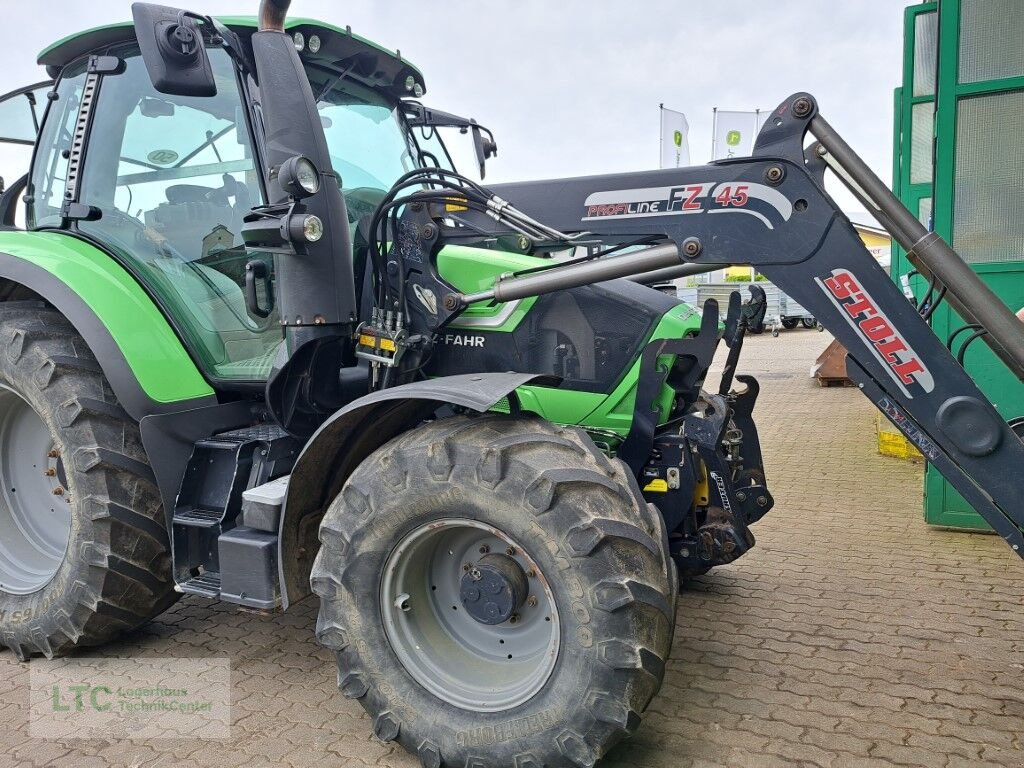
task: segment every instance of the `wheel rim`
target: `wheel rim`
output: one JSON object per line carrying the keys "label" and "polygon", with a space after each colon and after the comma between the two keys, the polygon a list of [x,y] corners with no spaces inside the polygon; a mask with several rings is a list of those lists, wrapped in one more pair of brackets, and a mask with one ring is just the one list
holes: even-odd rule
{"label": "wheel rim", "polygon": [[41,418],[22,397],[6,386],[0,384],[0,591],[21,595],[36,592],[52,580],[64,559],[71,531],[70,500],[63,465],[49,430]]}
{"label": "wheel rim", "polygon": [[[471,711],[488,712],[509,709],[527,701],[545,685],[558,658],[560,628],[557,609],[546,578],[525,549],[497,528],[469,519],[443,519],[418,528],[405,537],[388,558],[381,580],[381,603],[386,637],[407,672],[421,685],[442,700]],[[486,624],[474,618],[463,599],[463,580],[479,574],[477,567],[482,557],[494,553],[512,559],[527,577],[528,595],[509,620],[496,624]]]}

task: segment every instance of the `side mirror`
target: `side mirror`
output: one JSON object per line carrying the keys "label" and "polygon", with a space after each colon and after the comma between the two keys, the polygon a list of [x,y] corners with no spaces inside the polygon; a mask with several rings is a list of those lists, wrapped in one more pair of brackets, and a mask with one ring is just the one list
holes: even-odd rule
{"label": "side mirror", "polygon": [[[479,166],[481,181],[485,176],[485,168],[486,160],[497,155],[497,145],[490,131],[480,126],[474,122],[471,128],[476,156]],[[488,136],[482,135],[485,130]]]}
{"label": "side mirror", "polygon": [[207,97],[216,95],[217,90],[201,29],[196,22],[197,16],[183,10],[143,3],[134,3],[132,7],[135,30],[141,53],[153,86],[158,92],[171,95]]}

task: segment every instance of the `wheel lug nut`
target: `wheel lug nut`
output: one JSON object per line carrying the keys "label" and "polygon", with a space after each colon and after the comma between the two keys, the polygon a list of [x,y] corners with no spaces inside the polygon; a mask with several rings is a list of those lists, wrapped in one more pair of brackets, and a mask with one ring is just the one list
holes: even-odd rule
{"label": "wheel lug nut", "polygon": [[467,572],[471,569],[472,565],[468,562],[463,564],[463,571]]}
{"label": "wheel lug nut", "polygon": [[516,552],[516,551],[515,547],[511,546],[509,546],[506,550],[506,555],[512,557],[510,556],[515,556]]}
{"label": "wheel lug nut", "polygon": [[527,604],[531,607],[536,607],[539,603],[537,596],[532,595],[527,599]]}
{"label": "wheel lug nut", "polygon": [[56,475],[56,470],[53,468],[49,468],[45,470],[44,475],[48,477],[52,477]]}
{"label": "wheel lug nut", "polygon": [[59,458],[60,456],[59,452],[55,449],[51,449],[47,454],[49,458]]}
{"label": "wheel lug nut", "polygon": [[62,496],[65,492],[63,488],[62,487],[58,487],[54,489],[53,488],[52,494],[58,496]]}
{"label": "wheel lug nut", "polygon": [[514,625],[514,624],[518,623],[519,619],[519,615],[517,614],[513,614],[509,619],[509,623]]}
{"label": "wheel lug nut", "polygon": [[537,576],[537,572],[536,570],[531,568],[527,573],[528,578],[536,578]]}
{"label": "wheel lug nut", "polygon": [[483,545],[479,548],[479,553],[482,554],[486,554],[490,552],[490,548],[487,544]]}

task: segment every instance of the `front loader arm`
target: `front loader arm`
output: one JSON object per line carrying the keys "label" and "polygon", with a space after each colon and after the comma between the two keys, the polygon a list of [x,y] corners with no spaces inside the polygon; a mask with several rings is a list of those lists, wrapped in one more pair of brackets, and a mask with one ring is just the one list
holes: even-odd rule
{"label": "front loader arm", "polygon": [[[949,480],[1019,555],[1024,553],[1024,444],[864,247],[852,225],[824,190],[824,170],[830,165],[909,253],[920,271],[946,289],[952,305],[966,320],[988,331],[982,337],[1017,376],[1024,376],[1024,327],[940,238],[926,231],[820,116],[811,96],[797,93],[774,111],[758,139],[754,155],[699,167],[495,186],[493,192],[519,210],[555,228],[605,243],[656,242],[664,244],[633,254],[562,266],[530,275],[502,277],[490,291],[449,297],[450,307],[486,300],[505,301],[659,269],[659,277],[690,274],[732,264],[752,265],[813,314],[849,350],[849,373],[862,390]],[[465,217],[479,229],[484,217],[469,212]],[[803,148],[808,131],[814,133],[820,142]]]}

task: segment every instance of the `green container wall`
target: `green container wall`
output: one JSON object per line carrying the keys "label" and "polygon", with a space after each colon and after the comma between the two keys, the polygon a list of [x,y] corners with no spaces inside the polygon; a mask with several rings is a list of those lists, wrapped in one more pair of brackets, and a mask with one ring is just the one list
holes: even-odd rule
{"label": "green container wall", "polygon": [[[1024,50],[1024,3],[1017,0],[944,0],[913,5],[905,11],[903,79],[895,94],[894,147],[894,189],[905,204],[958,250],[996,294],[1014,310],[1024,306]],[[1024,387],[979,340],[969,347],[964,366],[1006,419],[1024,415]],[[924,516],[929,524],[967,528],[987,528],[983,520],[932,466],[925,469]],[[932,321],[936,334],[945,339],[965,322],[944,304],[936,312]],[[901,249],[894,247],[891,273],[896,281],[912,269]],[[927,290],[925,282],[916,276],[910,283],[919,300]]]}

